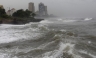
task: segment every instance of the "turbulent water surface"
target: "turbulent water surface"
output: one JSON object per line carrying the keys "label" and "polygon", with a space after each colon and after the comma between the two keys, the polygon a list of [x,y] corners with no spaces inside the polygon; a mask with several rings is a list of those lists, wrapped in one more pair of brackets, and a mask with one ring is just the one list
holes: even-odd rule
{"label": "turbulent water surface", "polygon": [[92,18],[47,18],[47,19],[38,23],[30,23],[23,25],[15,25],[1,24],[0,27],[0,58],[96,58],[96,20]]}

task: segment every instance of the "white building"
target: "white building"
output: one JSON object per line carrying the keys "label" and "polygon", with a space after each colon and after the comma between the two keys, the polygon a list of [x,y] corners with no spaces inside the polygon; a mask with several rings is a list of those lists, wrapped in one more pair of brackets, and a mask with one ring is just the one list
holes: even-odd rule
{"label": "white building", "polygon": [[16,11],[13,7],[12,9],[7,11],[7,15],[8,15],[12,16],[15,11]]}

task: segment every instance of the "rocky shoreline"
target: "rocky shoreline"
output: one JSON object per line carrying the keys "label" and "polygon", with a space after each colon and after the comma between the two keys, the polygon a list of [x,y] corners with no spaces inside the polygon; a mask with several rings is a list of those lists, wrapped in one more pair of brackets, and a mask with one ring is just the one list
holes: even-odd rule
{"label": "rocky shoreline", "polygon": [[31,22],[39,22],[45,19],[40,19],[28,18],[13,18],[11,19],[2,19],[0,20],[0,24],[16,24],[18,25],[21,24],[19,25],[24,24]]}

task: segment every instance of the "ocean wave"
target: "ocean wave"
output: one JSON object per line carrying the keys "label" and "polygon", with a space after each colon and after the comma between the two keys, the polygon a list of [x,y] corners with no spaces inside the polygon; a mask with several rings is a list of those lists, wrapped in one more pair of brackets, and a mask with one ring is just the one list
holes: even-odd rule
{"label": "ocean wave", "polygon": [[82,56],[83,54],[87,55],[86,58],[88,57],[92,58],[96,58],[96,56],[91,54],[86,51],[81,50],[78,52],[80,52]]}
{"label": "ocean wave", "polygon": [[54,23],[48,20],[44,20],[39,23]]}
{"label": "ocean wave", "polygon": [[63,22],[76,22],[78,20],[63,20]]}
{"label": "ocean wave", "polygon": [[83,20],[88,21],[94,19],[92,18],[86,18]]}
{"label": "ocean wave", "polygon": [[82,58],[82,57],[73,53],[74,49],[74,44],[66,43],[65,44],[61,42],[60,45],[60,46],[59,50],[56,50],[48,52],[43,55],[44,57],[42,58]]}
{"label": "ocean wave", "polygon": [[69,18],[66,18],[62,19],[57,19],[57,21],[66,22],[76,22],[78,20],[73,20],[72,18],[68,19]]}
{"label": "ocean wave", "polygon": [[56,19],[59,21],[64,20],[62,19]]}
{"label": "ocean wave", "polygon": [[31,23],[30,24],[22,25],[4,25],[0,26],[0,44],[3,43],[7,43],[20,40],[27,40],[31,38],[32,39],[33,38],[34,40],[34,38],[39,36],[43,34],[43,33],[38,32],[45,29],[45,30],[47,29],[39,26],[38,28],[38,24],[33,23],[35,24]]}
{"label": "ocean wave", "polygon": [[[52,28],[52,30],[49,26],[48,28],[48,24],[46,24],[48,20],[47,21],[38,23],[31,23],[33,22],[23,25],[1,25],[0,28],[0,57],[3,58],[84,58],[87,54],[88,56],[88,53],[80,52],[77,50],[81,47],[84,47],[84,48],[83,51],[86,47],[83,46],[85,46],[89,45],[87,46],[89,47],[92,52],[93,50],[93,49],[91,50],[93,42],[96,39],[93,36],[88,38],[87,36],[87,39],[91,39],[93,38],[94,40],[93,41],[84,41],[85,40],[80,41],[78,40],[82,40],[81,39],[78,34],[73,31],[71,31],[65,27],[63,26],[61,26],[65,28],[61,29],[60,30],[57,26],[58,29]],[[69,19],[71,20],[65,20],[65,22],[74,22],[78,21],[73,20]],[[96,55],[92,55],[90,51],[89,56],[90,56],[94,58],[95,56]],[[86,44],[82,44],[83,42],[87,42]],[[83,57],[80,53],[84,54],[84,55]],[[50,19],[48,23],[52,22],[50,21]],[[62,21],[61,18],[60,21]],[[73,30],[72,28],[71,30]],[[69,26],[68,27],[69,29]],[[95,44],[94,45],[95,47]]]}

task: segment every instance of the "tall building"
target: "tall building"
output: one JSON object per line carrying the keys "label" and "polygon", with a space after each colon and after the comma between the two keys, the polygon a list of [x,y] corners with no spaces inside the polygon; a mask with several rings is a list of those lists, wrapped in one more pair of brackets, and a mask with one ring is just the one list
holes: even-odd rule
{"label": "tall building", "polygon": [[42,3],[40,3],[39,6],[39,14],[42,15],[40,16],[45,15],[45,5]]}
{"label": "tall building", "polygon": [[3,5],[0,5],[0,8],[4,8]]}
{"label": "tall building", "polygon": [[28,7],[29,11],[34,12],[35,12],[35,8],[34,3],[30,2],[29,5],[29,9]]}
{"label": "tall building", "polygon": [[48,15],[47,6],[45,6],[45,15]]}
{"label": "tall building", "polygon": [[48,14],[47,10],[47,6],[46,6],[42,3],[40,3],[39,6],[39,15],[43,16],[47,16]]}

